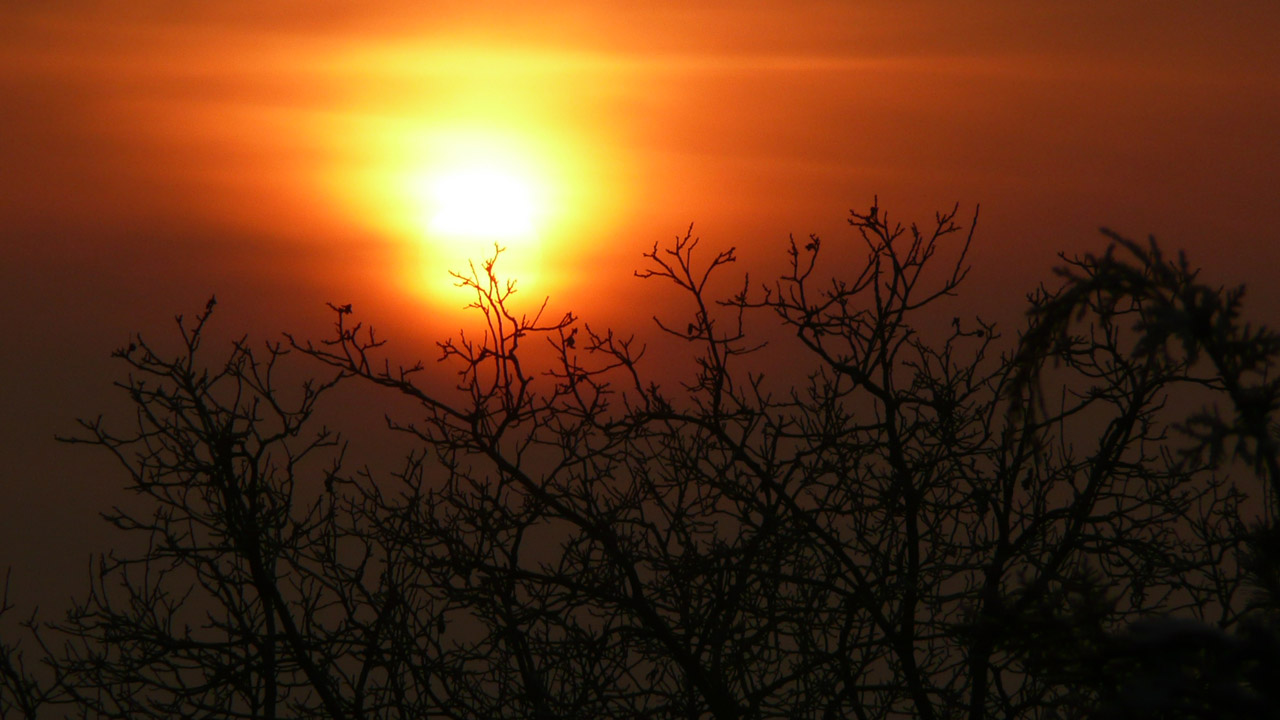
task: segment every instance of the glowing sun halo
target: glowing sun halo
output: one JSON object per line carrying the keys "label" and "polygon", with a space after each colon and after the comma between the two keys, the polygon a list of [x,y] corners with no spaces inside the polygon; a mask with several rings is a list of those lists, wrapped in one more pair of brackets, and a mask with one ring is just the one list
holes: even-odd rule
{"label": "glowing sun halo", "polygon": [[444,238],[487,240],[507,240],[528,238],[536,233],[540,204],[535,185],[527,178],[509,170],[487,166],[469,166],[447,170],[436,174],[430,179],[428,231]]}
{"label": "glowing sun halo", "polygon": [[558,283],[571,281],[563,259],[565,244],[581,237],[589,224],[595,233],[603,215],[615,206],[602,192],[607,184],[585,178],[598,176],[598,154],[588,155],[580,145],[581,137],[558,130],[553,122],[515,128],[491,127],[477,120],[477,129],[446,124],[432,125],[418,122],[371,121],[366,136],[371,139],[368,167],[361,173],[333,173],[334,192],[345,192],[354,211],[395,242],[399,250],[397,279],[410,291],[453,306],[459,298],[458,276],[469,276],[500,251],[497,275],[505,281],[518,281],[523,294],[550,293]]}

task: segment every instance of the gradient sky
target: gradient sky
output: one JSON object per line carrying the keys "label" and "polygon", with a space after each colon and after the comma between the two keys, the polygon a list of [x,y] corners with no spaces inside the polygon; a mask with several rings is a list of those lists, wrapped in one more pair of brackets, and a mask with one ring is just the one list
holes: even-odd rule
{"label": "gradient sky", "polygon": [[1214,282],[1249,284],[1256,319],[1276,323],[1280,201],[1280,2],[713,2],[709,3],[211,2],[65,0],[0,6],[0,300],[6,310],[0,365],[0,568],[13,565],[17,581],[57,596],[82,586],[84,561],[103,536],[91,518],[119,492],[103,456],[52,441],[79,417],[120,408],[109,386],[121,370],[107,356],[136,330],[162,339],[177,312],[193,313],[216,292],[221,332],[265,338],[286,330],[317,337],[329,320],[324,301],[350,302],[406,352],[431,356],[431,341],[461,323],[445,270],[457,260],[458,244],[435,239],[421,208],[432,173],[470,153],[491,153],[537,180],[538,236],[510,242],[508,270],[522,278],[528,299],[550,295],[556,312],[574,308],[593,323],[643,330],[651,288],[630,277],[643,251],[689,227],[714,247],[738,245],[744,266],[763,273],[780,259],[787,233],[842,238],[848,209],[879,200],[898,219],[927,221],[937,209],[983,205],[969,298],[975,310],[1015,320],[1022,297],[1054,266],[1056,252],[1099,249],[1101,224],[1185,250]]}

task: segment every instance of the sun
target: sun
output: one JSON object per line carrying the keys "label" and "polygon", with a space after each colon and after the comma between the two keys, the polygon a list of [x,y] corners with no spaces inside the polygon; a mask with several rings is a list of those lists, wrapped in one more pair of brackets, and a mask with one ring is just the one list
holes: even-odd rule
{"label": "sun", "polygon": [[533,181],[516,170],[488,164],[471,164],[442,170],[430,176],[427,197],[428,213],[427,232],[434,237],[446,240],[514,241],[530,238],[538,233],[537,222],[541,214],[543,202]]}
{"label": "sun", "polygon": [[408,175],[408,195],[416,209],[416,232],[436,259],[456,264],[460,260],[477,260],[492,254],[495,243],[512,250],[536,248],[545,238],[556,215],[555,189],[558,181],[552,168],[532,151],[533,143],[479,135],[456,134],[436,140],[430,151]]}
{"label": "sun", "polygon": [[630,213],[632,184],[638,176],[627,160],[630,150],[575,95],[580,86],[579,60],[596,69],[593,57],[469,41],[439,44],[355,43],[333,60],[335,68],[362,68],[389,81],[385,91],[365,82],[350,87],[341,112],[316,114],[317,141],[325,152],[316,160],[317,187],[333,207],[321,207],[379,251],[387,288],[438,307],[459,307],[459,275],[468,276],[502,249],[496,266],[504,280],[519,281],[521,297],[557,294],[594,278],[593,260],[608,252]]}
{"label": "sun", "polygon": [[492,147],[473,148],[468,152],[455,152],[453,156],[425,165],[418,174],[413,195],[418,198],[420,241],[425,252],[424,279],[435,291],[446,291],[456,284],[446,276],[450,272],[466,274],[502,250],[500,266],[505,279],[519,279],[523,286],[536,281],[542,273],[541,263],[550,223],[554,217],[553,182],[537,163],[532,163],[518,153],[504,153]]}
{"label": "sun", "polygon": [[[520,126],[487,122],[479,116],[455,122],[417,118],[363,117],[346,136],[360,136],[357,166],[337,165],[328,177],[334,194],[348,207],[351,216],[389,240],[393,285],[438,307],[459,308],[470,299],[459,278],[485,272],[485,263],[500,252],[496,273],[503,282],[518,282],[521,298],[550,295],[579,281],[576,259],[598,247],[583,238],[611,231],[607,219],[617,210],[617,183],[607,182],[600,162],[609,154],[585,149],[583,133],[569,133],[548,120],[537,122],[523,114]],[[513,116],[509,109],[490,108],[489,116]]]}

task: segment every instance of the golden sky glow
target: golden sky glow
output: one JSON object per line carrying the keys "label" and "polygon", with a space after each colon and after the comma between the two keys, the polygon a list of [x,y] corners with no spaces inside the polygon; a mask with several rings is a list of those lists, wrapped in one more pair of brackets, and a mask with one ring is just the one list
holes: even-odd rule
{"label": "golden sky glow", "polygon": [[[176,238],[209,236],[209,252],[246,243],[251,252],[300,256],[237,269],[240,250],[200,267],[341,293],[397,293],[414,308],[456,309],[447,273],[504,235],[504,270],[522,279],[530,295],[549,293],[573,302],[599,283],[621,293],[640,249],[689,225],[761,251],[788,232],[838,231],[846,208],[876,193],[914,216],[959,201],[985,204],[990,221],[1007,224],[992,242],[1028,261],[1062,238],[1086,234],[1102,222],[1161,233],[1217,229],[1223,220],[1206,208],[1229,204],[1238,218],[1273,202],[1276,105],[1275,12],[1266,4],[1241,4],[1234,15],[1202,11],[1193,3],[1170,3],[1160,14],[1100,2],[1056,9],[990,1],[965,9],[947,3],[907,2],[885,8],[855,3],[640,5],[475,6],[464,3],[345,5],[218,3],[198,8],[143,2],[127,6],[81,0],[68,6],[7,9],[11,40],[0,51],[7,171],[0,179],[9,225],[72,239],[108,228],[127,245],[152,232]],[[486,175],[509,196],[487,200],[511,213],[529,197],[524,229],[460,231],[461,209],[445,210],[441,182],[477,183]]]}

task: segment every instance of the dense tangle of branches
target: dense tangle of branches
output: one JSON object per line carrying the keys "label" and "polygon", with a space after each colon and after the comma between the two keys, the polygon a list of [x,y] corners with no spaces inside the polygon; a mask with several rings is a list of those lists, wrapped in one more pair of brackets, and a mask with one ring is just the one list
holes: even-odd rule
{"label": "dense tangle of branches", "polygon": [[[346,306],[334,306],[335,334],[325,341],[235,342],[226,355],[205,346],[211,306],[181,327],[181,352],[167,356],[138,337],[116,354],[132,373],[121,384],[137,412],[131,428],[95,419],[74,439],[112,453],[151,510],[107,514],[119,530],[147,538],[142,553],[106,553],[95,561],[92,587],[61,620],[28,623],[29,636],[0,646],[0,714],[7,717],[480,718],[1026,718],[1140,713],[1250,715],[1270,706],[1278,650],[1271,634],[1274,532],[1254,521],[1260,491],[1275,480],[1276,335],[1241,322],[1241,293],[1204,287],[1187,264],[1111,233],[1106,253],[1067,260],[1057,284],[1031,293],[1026,327],[1013,338],[947,307],[966,278],[973,230],[959,227],[954,209],[924,228],[899,226],[877,205],[849,219],[865,260],[849,273],[826,266],[823,240],[791,241],[787,265],[773,282],[718,299],[709,290],[736,259],[732,249],[705,255],[691,234],[650,250],[639,275],[684,297],[688,315],[656,318],[660,341],[694,362],[681,382],[665,379],[640,342],[564,317],[518,314],[492,260],[457,279],[472,292],[481,332],[440,343],[441,363],[458,373],[451,386],[423,366],[391,366],[380,341]],[[349,382],[411,398],[418,411],[390,422],[417,446],[393,477],[348,469],[339,437],[315,419],[332,388]],[[303,355],[320,379],[284,388],[277,367]]]}

